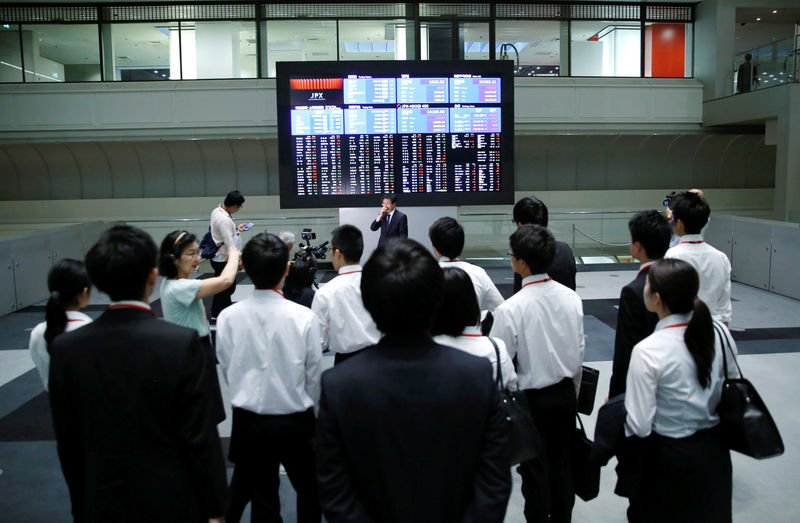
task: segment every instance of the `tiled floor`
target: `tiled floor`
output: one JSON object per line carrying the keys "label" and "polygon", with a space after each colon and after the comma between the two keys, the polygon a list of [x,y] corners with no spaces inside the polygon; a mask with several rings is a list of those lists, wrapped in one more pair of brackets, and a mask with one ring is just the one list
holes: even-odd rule
{"label": "tiled floor", "polygon": [[[733,330],[742,354],[740,361],[744,373],[757,387],[781,429],[787,451],[783,457],[761,461],[734,454],[734,521],[758,523],[800,521],[800,504],[795,491],[800,482],[800,458],[796,461],[800,440],[800,419],[796,407],[800,402],[800,383],[795,369],[800,368],[800,302],[746,286],[733,284]],[[53,523],[70,521],[68,495],[58,463],[50,422],[48,401],[26,349],[30,329],[44,317],[43,307],[32,307],[0,319],[0,521],[46,522]],[[635,266],[625,266],[622,270],[578,272],[578,292],[584,302],[587,341],[586,360],[601,371],[597,403],[602,401],[608,386],[616,316],[616,303],[620,288],[635,276]],[[602,471],[600,497],[587,503],[577,498],[573,516],[575,522],[625,522],[626,500],[613,495],[614,477],[613,462]],[[505,521],[515,523],[524,521],[518,475],[514,474],[515,484]],[[287,479],[280,486],[285,522],[295,521],[294,493]],[[493,268],[488,271],[503,293],[510,294],[513,281],[507,269]],[[98,316],[109,298],[95,292],[88,314]],[[252,291],[252,285],[245,278],[238,285],[234,300],[245,299]],[[228,419],[219,425],[220,437],[230,436],[230,411]],[[594,416],[585,419],[587,431],[593,431]],[[326,355],[324,361],[326,368],[332,365],[333,358]],[[227,402],[227,389],[222,381],[223,393]],[[158,311],[157,293],[152,299]],[[323,282],[332,275],[320,275]]]}

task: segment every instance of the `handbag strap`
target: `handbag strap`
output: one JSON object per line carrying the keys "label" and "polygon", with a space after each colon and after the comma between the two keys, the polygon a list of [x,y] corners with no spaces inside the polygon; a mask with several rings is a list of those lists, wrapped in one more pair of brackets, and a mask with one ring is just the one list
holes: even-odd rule
{"label": "handbag strap", "polygon": [[736,357],[735,356],[729,340],[724,328],[718,322],[714,321],[713,326],[715,331],[720,338],[723,360],[723,368],[725,381],[728,379],[728,369],[726,353],[730,351],[733,360],[736,366],[739,376],[743,376]]}
{"label": "handbag strap", "polygon": [[502,373],[500,361],[500,355],[498,346],[494,340],[491,337],[487,336],[487,338],[491,343],[493,345],[496,356],[496,383],[498,388],[502,389]]}

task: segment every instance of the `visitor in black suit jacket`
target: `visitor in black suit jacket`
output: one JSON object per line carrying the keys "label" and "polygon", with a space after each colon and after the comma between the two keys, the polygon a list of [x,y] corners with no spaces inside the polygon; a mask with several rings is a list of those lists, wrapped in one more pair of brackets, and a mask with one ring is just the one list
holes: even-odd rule
{"label": "visitor in black suit jacket", "polygon": [[[552,262],[546,272],[555,281],[573,290],[576,290],[576,267],[574,254],[568,245],[564,242],[556,241],[556,251]],[[532,196],[523,198],[516,203],[513,209],[513,220],[517,227],[527,224],[539,225],[546,228],[549,222],[548,209],[542,201]],[[515,272],[514,277],[514,294],[520,290],[522,278]]]}
{"label": "visitor in black suit jacket", "polygon": [[216,373],[202,347],[196,331],[156,319],[147,303],[157,279],[156,261],[158,250],[150,235],[130,226],[116,226],[105,232],[85,257],[92,283],[114,301],[93,324],[58,337],[51,347],[50,397],[59,457],[70,494],[74,521],[207,522],[224,515],[227,491],[224,461],[214,419],[212,390],[207,386],[207,373]]}
{"label": "visitor in black suit jacket", "polygon": [[424,522],[503,522],[511,487],[510,464],[506,449],[508,430],[489,361],[434,342],[427,333],[440,305],[443,276],[436,259],[421,245],[413,240],[398,240],[377,249],[363,268],[361,287],[364,304],[384,336],[379,343],[323,373],[317,432],[318,468],[321,502],[327,521]]}
{"label": "visitor in black suit jacket", "polygon": [[378,243],[379,248],[393,238],[408,238],[408,225],[407,216],[396,208],[398,202],[398,198],[397,194],[388,194],[383,197],[381,209],[376,219],[371,223],[370,228],[372,231],[376,231],[380,228],[381,231]]}
{"label": "visitor in black suit jacket", "polygon": [[609,393],[609,399],[626,391],[626,378],[631,355],[634,346],[652,333],[658,320],[657,315],[646,310],[644,302],[644,288],[650,265],[655,261],[662,258],[669,247],[672,229],[666,218],[656,210],[649,210],[637,214],[631,218],[628,224],[631,238],[630,243],[630,254],[642,264],[635,279],[623,288],[620,294],[612,372]]}

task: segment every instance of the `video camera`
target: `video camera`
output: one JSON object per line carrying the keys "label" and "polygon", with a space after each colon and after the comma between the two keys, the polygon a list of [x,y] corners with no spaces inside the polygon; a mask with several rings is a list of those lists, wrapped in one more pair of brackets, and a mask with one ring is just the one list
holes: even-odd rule
{"label": "video camera", "polygon": [[672,191],[666,195],[663,201],[663,206],[672,208],[671,207],[671,205],[672,201],[676,195],[676,191]]}
{"label": "video camera", "polygon": [[303,230],[300,236],[306,243],[300,243],[298,249],[294,256],[294,260],[311,258],[311,261],[325,259],[328,248],[328,240],[319,245],[311,245],[311,241],[316,239],[316,234],[310,229],[303,229]]}

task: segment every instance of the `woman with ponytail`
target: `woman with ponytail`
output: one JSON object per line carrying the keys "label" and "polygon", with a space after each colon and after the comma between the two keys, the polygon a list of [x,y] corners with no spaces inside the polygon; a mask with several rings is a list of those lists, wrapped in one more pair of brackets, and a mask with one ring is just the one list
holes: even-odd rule
{"label": "woman with ponytail", "polygon": [[[625,404],[627,415],[625,425],[625,435],[648,439],[632,444],[646,450],[639,492],[631,496],[631,506],[628,512],[629,521],[666,522],[731,522],[731,464],[729,451],[722,442],[718,429],[719,418],[716,411],[720,400],[723,377],[721,340],[717,339],[709,310],[704,302],[697,298],[699,279],[696,270],[685,261],[667,258],[654,263],[650,268],[644,291],[645,308],[659,316],[654,333],[634,346],[627,378]],[[724,325],[718,324],[731,343],[731,339]]]}
{"label": "woman with ponytail", "polygon": [[71,259],[64,259],[59,261],[53,266],[48,275],[47,283],[50,294],[46,307],[45,321],[39,324],[32,330],[29,343],[29,347],[32,359],[41,377],[45,390],[48,390],[49,362],[50,362],[49,349],[54,338],[64,332],[71,331],[90,323],[92,319],[79,311],[88,305],[90,296],[91,285],[86,268],[82,261]]}

